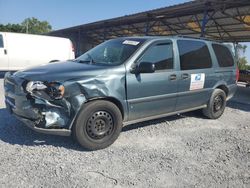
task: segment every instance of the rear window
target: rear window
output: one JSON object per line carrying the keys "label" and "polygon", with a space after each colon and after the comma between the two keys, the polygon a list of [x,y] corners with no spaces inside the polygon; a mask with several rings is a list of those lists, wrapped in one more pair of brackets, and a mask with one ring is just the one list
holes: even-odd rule
{"label": "rear window", "polygon": [[0,48],[3,48],[4,46],[3,42],[3,38],[1,34],[0,35]]}
{"label": "rear window", "polygon": [[206,43],[200,41],[184,40],[179,40],[177,41],[180,57],[180,62],[181,70],[186,70],[199,69],[210,68],[212,67],[212,63],[209,51],[207,46]]}
{"label": "rear window", "polygon": [[226,47],[222,45],[218,44],[212,44],[213,49],[215,53],[218,63],[220,67],[229,67],[234,65],[234,61],[231,53],[229,49]]}

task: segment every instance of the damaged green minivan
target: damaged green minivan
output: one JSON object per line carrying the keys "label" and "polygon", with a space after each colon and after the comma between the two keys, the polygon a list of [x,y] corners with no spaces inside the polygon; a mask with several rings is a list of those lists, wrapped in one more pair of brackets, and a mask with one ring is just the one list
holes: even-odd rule
{"label": "damaged green minivan", "polygon": [[223,113],[226,105],[226,101],[232,97],[236,90],[236,84],[238,77],[237,67],[230,49],[225,45],[212,41],[183,37],[125,37],[106,41],[85,53],[76,59],[65,62],[54,63],[14,73],[6,73],[4,80],[5,96],[6,105],[10,112],[32,129],[39,132],[44,133],[66,136],[72,135],[84,148],[91,150],[102,149],[112,144],[117,138],[122,129],[122,126],[194,110],[201,109],[208,118],[215,119],[220,117]]}

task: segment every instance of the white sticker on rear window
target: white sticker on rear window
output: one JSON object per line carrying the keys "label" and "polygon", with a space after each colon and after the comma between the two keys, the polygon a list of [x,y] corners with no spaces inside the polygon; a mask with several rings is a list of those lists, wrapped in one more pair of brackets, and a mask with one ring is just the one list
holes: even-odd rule
{"label": "white sticker on rear window", "polygon": [[205,75],[204,73],[201,73],[197,74],[191,74],[191,78],[190,89],[191,90],[203,89],[204,87],[205,79]]}
{"label": "white sticker on rear window", "polygon": [[139,44],[141,42],[129,40],[126,40],[122,43],[125,44],[130,45],[134,45],[135,46]]}

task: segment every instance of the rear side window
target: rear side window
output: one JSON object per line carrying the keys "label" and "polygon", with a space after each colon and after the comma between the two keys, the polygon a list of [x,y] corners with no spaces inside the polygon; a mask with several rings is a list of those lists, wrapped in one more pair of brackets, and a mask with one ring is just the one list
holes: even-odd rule
{"label": "rear side window", "polygon": [[139,60],[139,62],[148,62],[153,63],[155,64],[155,68],[156,70],[160,70],[173,69],[173,47],[172,43],[160,43],[152,46],[148,49],[146,51]]}
{"label": "rear side window", "polygon": [[180,62],[181,70],[186,70],[199,69],[210,68],[212,67],[212,63],[210,54],[207,46],[206,43],[199,41],[183,40],[179,40],[177,41],[179,52],[180,58]]}
{"label": "rear side window", "polygon": [[218,63],[220,67],[229,67],[234,65],[234,61],[231,53],[229,49],[226,47],[222,45],[218,44],[212,44],[213,49],[215,53]]}
{"label": "rear side window", "polygon": [[0,35],[0,48],[3,48],[4,46],[3,42],[3,38],[1,34]]}

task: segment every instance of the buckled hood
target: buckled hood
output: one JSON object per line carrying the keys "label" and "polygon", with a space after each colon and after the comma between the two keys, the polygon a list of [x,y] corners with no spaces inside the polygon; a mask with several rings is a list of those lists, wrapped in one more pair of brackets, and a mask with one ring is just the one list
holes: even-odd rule
{"label": "buckled hood", "polygon": [[89,76],[99,74],[95,71],[98,71],[100,75],[101,74],[107,69],[107,66],[90,64],[79,63],[70,61],[65,61],[67,62],[61,62],[53,63],[41,66],[28,69],[16,72],[14,75],[20,78],[22,78],[28,80],[50,81],[64,81],[74,79],[81,77]]}

